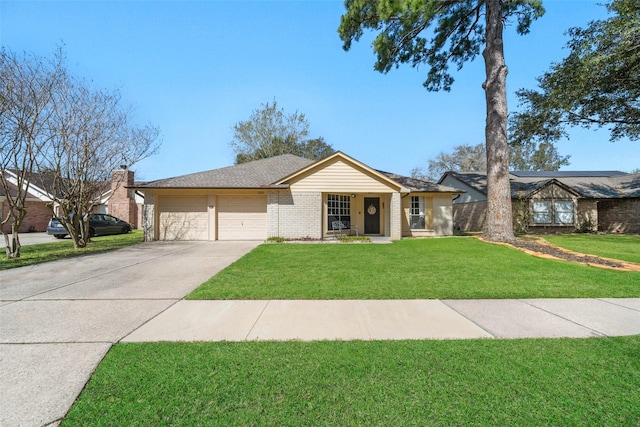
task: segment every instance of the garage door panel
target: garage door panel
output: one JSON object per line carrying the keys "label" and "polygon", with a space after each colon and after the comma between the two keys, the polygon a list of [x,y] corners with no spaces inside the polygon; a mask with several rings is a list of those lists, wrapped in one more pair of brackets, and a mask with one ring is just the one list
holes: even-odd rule
{"label": "garage door panel", "polygon": [[266,239],[266,233],[267,203],[266,196],[220,196],[218,199],[218,240],[262,240]]}
{"label": "garage door panel", "polygon": [[160,240],[208,240],[209,236],[208,215],[207,207],[208,201],[208,196],[181,196],[161,199],[160,207],[159,224]]}

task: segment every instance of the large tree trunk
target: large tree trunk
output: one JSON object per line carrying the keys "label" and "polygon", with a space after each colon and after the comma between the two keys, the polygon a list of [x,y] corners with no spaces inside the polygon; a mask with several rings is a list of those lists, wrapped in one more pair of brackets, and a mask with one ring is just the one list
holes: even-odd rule
{"label": "large tree trunk", "polygon": [[506,82],[507,70],[504,60],[503,41],[502,37],[503,29],[500,0],[486,0],[486,47],[483,54],[485,60],[486,80],[483,86],[486,96],[487,113],[485,133],[486,139],[487,163],[487,210],[484,231],[484,236],[487,240],[503,242],[510,241],[515,239],[512,222],[512,209],[510,192],[509,175],[508,147],[506,130],[507,124]]}

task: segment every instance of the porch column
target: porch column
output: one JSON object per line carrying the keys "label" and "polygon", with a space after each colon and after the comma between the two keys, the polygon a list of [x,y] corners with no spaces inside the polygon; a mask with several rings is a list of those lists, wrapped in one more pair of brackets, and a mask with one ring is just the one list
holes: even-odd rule
{"label": "porch column", "polygon": [[390,215],[390,236],[391,240],[400,240],[402,235],[402,229],[401,216],[402,214],[401,197],[399,192],[395,192],[391,194],[390,207],[389,211]]}

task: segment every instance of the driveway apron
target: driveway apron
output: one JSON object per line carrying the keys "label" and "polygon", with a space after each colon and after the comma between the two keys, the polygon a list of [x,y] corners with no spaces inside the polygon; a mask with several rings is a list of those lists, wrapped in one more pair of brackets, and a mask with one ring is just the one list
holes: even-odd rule
{"label": "driveway apron", "polygon": [[261,242],[152,242],[102,254],[95,254],[9,270],[0,271],[0,398],[0,426],[36,426],[57,425],[69,409],[98,364],[112,345],[177,302],[186,294],[255,247]]}

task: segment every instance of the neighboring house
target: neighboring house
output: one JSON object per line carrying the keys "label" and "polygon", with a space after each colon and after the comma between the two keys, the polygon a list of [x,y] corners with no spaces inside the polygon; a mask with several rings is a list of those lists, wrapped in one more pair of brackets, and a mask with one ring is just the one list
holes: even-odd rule
{"label": "neighboring house", "polygon": [[[640,233],[640,174],[631,174],[615,171],[587,171],[583,172],[561,171],[516,171],[510,173],[511,193],[514,216],[514,226],[516,230],[529,229],[527,231],[553,233],[574,231],[578,228],[611,233]],[[468,231],[481,231],[484,225],[487,195],[487,180],[485,172],[446,172],[438,183],[466,191],[453,201],[454,226],[457,230]]]}
{"label": "neighboring house", "polygon": [[443,236],[452,234],[452,196],[459,195],[461,191],[441,185],[375,170],[340,152],[321,160],[313,161],[288,154],[214,170],[154,181],[135,186],[145,194],[144,225],[146,240],[263,240],[269,237],[280,237],[290,239],[322,239],[333,235],[333,223],[339,221],[346,227],[345,231],[362,235],[387,236],[394,240],[407,236]]}
{"label": "neighboring house", "polygon": [[[45,231],[52,214],[51,206],[53,201],[49,194],[37,186],[32,183],[29,187],[25,201],[25,208],[27,212],[18,231],[20,233],[38,231]],[[4,188],[0,184],[0,218],[5,219],[9,213],[9,204],[6,196],[15,197],[17,193],[17,174],[13,171],[9,170],[5,170],[5,176],[9,186],[9,195],[6,194]],[[3,230],[11,233],[11,219],[3,226]]]}
{"label": "neighboring house", "polygon": [[[94,212],[101,213],[108,213],[132,224],[135,229],[141,225],[141,215],[143,200],[142,196],[134,191],[125,187],[129,186],[133,187],[134,183],[133,178],[135,174],[131,171],[121,171],[114,171],[110,189],[101,196],[99,204],[94,207]],[[52,196],[36,184],[47,178],[33,173],[26,200],[26,215],[19,230],[20,233],[27,232],[42,232],[46,230],[49,221],[54,214],[59,216],[59,207],[54,202]],[[0,185],[0,214],[4,220],[10,207],[3,189]],[[11,195],[15,196],[17,188],[17,178],[15,172],[5,169],[8,183],[12,184]],[[3,228],[10,232],[11,220]]]}
{"label": "neighboring house", "polygon": [[135,190],[134,172],[130,170],[116,170],[113,173],[109,191],[104,194],[101,200],[101,208],[107,207],[106,213],[107,213],[129,223],[136,229],[142,227],[142,213],[144,201],[144,194]]}

